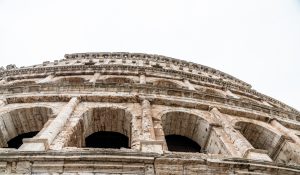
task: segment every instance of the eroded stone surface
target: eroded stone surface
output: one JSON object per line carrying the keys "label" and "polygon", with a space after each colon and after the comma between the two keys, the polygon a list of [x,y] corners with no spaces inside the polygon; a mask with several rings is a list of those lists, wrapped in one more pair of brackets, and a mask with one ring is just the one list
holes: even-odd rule
{"label": "eroded stone surface", "polygon": [[[251,89],[250,85],[229,75],[217,70],[201,65],[157,55],[130,53],[81,53],[67,55],[61,60],[23,68],[10,65],[0,71],[0,174],[18,174],[53,175],[74,174],[78,175],[123,174],[248,174],[300,174],[300,112],[272,98]],[[85,139],[94,132],[105,131],[121,133],[129,139],[128,148],[115,149],[93,148],[86,148]],[[174,152],[168,151],[165,135],[178,135],[187,137],[197,143],[202,148],[198,152],[192,153]],[[7,142],[18,135],[33,131],[40,131],[36,136],[23,140],[23,145],[18,149],[7,148]]]}

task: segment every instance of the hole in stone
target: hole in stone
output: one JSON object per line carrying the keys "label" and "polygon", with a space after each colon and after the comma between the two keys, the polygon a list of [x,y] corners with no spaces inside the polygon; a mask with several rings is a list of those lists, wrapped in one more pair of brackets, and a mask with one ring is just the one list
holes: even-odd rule
{"label": "hole in stone", "polygon": [[8,146],[8,148],[14,148],[18,149],[22,144],[23,142],[21,141],[25,138],[31,138],[35,136],[38,132],[39,131],[33,131],[35,132],[30,132],[22,134],[19,135],[15,137],[9,141],[7,142]]}
{"label": "hole in stone", "polygon": [[100,132],[96,132],[92,134],[85,139],[86,145],[86,147],[97,148],[112,148],[119,149],[123,147],[124,148],[129,148],[128,145],[129,140],[128,137],[122,134],[117,132],[101,131]]}
{"label": "hole in stone", "polygon": [[199,152],[201,151],[201,147],[194,141],[184,136],[176,135],[167,135],[165,138],[167,143],[168,149],[169,151],[180,152]]}

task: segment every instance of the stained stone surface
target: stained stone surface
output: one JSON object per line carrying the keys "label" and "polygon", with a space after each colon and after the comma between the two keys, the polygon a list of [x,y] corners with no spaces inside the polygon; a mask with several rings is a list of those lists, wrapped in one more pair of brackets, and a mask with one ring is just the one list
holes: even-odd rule
{"label": "stained stone surface", "polygon": [[[248,174],[293,175],[300,174],[300,113],[295,109],[277,100],[253,90],[249,84],[218,70],[206,66],[164,56],[137,53],[115,52],[99,52],[94,53],[84,53],[66,54],[64,58],[53,62],[45,61],[42,64],[19,68],[12,64],[0,69],[0,174],[64,175],[96,175],[113,174],[117,175],[142,174],[180,175],[201,174],[217,175]],[[128,146],[119,149],[107,148],[91,148],[86,146],[86,138],[96,132],[116,132],[128,138]],[[165,136],[175,135],[184,137],[199,145],[199,152],[169,151]],[[31,138],[23,138],[21,147],[17,149],[8,147],[7,142],[21,134],[38,131],[38,134]]]}

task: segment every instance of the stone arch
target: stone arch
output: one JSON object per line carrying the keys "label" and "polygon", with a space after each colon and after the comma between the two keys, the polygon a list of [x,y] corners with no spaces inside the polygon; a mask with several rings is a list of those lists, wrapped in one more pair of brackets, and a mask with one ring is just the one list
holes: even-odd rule
{"label": "stone arch", "polygon": [[76,76],[62,76],[64,77],[60,77],[54,81],[55,83],[60,84],[82,84],[87,81],[86,80],[86,79],[82,77]]}
{"label": "stone arch", "polygon": [[273,159],[274,159],[274,154],[280,146],[283,140],[283,135],[278,132],[278,131],[267,124],[262,122],[256,121],[251,121],[245,120],[243,121],[239,121],[235,122],[235,126],[240,132],[249,142],[254,148],[268,151],[268,155]]}
{"label": "stone arch", "polygon": [[240,99],[241,100],[244,102],[248,103],[257,104],[263,104],[263,103],[255,99],[248,97],[244,96],[241,96]]}
{"label": "stone arch", "polygon": [[182,88],[182,87],[179,83],[169,80],[163,79],[159,79],[161,80],[157,80],[153,81],[153,85],[158,87],[173,88]]}
{"label": "stone arch", "polygon": [[128,146],[130,149],[131,145],[131,139],[132,141],[131,130],[132,114],[125,109],[124,108],[116,107],[96,107],[88,110],[81,115],[83,131],[83,137],[82,141],[84,142],[81,144],[85,146],[85,138],[86,138],[92,134],[98,132],[114,132],[119,133],[127,137],[128,137]]}
{"label": "stone arch", "polygon": [[202,93],[214,95],[224,97],[226,97],[225,92],[224,92],[221,90],[210,88],[199,86],[195,88],[196,90],[201,92]]}
{"label": "stone arch", "polygon": [[12,139],[20,135],[32,132],[37,132],[41,130],[44,126],[44,125],[48,120],[49,118],[53,116],[53,111],[52,109],[47,107],[36,106],[34,107],[20,108],[14,109],[4,113],[0,114],[0,147],[8,147],[7,143]]}
{"label": "stone arch", "polygon": [[202,149],[198,152],[203,152],[209,138],[210,122],[208,122],[205,118],[190,112],[188,112],[181,110],[169,111],[162,114],[161,118],[162,122],[162,127],[164,132],[164,136],[173,135],[183,136],[190,139],[198,144],[201,148]]}
{"label": "stone arch", "polygon": [[102,79],[102,83],[109,84],[133,84],[134,82],[135,81],[130,78],[124,77],[109,77],[107,78],[103,80]]}
{"label": "stone arch", "polygon": [[213,116],[209,113],[210,112],[194,109],[189,109],[181,107],[169,107],[163,106],[163,108],[157,108],[159,112],[155,113],[158,118],[158,119],[162,120],[162,117],[166,114],[172,112],[177,112],[188,113],[197,116],[202,116],[199,118],[201,118],[205,120],[209,123],[217,123]]}

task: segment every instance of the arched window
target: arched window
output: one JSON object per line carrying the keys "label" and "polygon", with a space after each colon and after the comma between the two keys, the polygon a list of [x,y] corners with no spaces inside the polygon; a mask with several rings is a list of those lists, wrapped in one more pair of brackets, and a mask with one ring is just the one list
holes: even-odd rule
{"label": "arched window", "polygon": [[45,107],[33,107],[29,108],[21,108],[12,110],[9,112],[0,115],[0,147],[17,148],[22,144],[22,139],[25,138],[29,138],[34,136],[42,129],[44,125],[53,114],[53,113],[52,109]]}
{"label": "arched window", "polygon": [[254,148],[258,149],[267,150],[269,155],[272,159],[273,156],[272,155],[275,150],[276,152],[276,147],[280,145],[277,145],[280,143],[281,135],[277,134],[273,131],[267,128],[260,125],[248,122],[237,122],[236,124],[240,129],[241,134],[249,141]]}
{"label": "arched window", "polygon": [[131,148],[131,125],[132,115],[124,109],[117,108],[111,107],[104,107],[100,108],[94,108],[89,110],[83,114],[83,131],[84,143],[80,144],[85,147],[108,148],[120,148],[122,147],[127,148]]}
{"label": "arched window", "polygon": [[167,142],[168,150],[173,151],[196,152],[203,152],[203,149],[202,149],[208,140],[209,132],[209,123],[205,120],[195,115],[185,112],[175,111],[173,112],[168,112],[162,116],[162,126],[164,131],[166,142]]}

